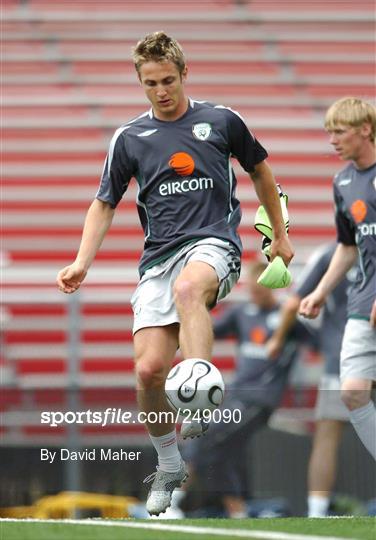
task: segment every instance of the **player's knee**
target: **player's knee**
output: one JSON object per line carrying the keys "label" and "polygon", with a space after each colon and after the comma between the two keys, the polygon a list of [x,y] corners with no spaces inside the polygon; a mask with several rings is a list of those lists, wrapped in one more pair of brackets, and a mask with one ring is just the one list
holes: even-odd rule
{"label": "player's knee", "polygon": [[166,372],[164,363],[162,359],[148,357],[150,358],[144,358],[136,359],[135,369],[137,381],[141,388],[146,389],[158,387],[164,385],[165,377]]}
{"label": "player's knee", "polygon": [[174,298],[176,305],[181,307],[185,307],[194,306],[195,302],[199,301],[200,296],[200,292],[198,287],[193,281],[186,279],[176,279],[175,283],[173,288]]}

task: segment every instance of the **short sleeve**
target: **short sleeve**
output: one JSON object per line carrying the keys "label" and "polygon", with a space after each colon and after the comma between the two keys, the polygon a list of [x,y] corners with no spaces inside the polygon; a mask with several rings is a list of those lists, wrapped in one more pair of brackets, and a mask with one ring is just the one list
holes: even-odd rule
{"label": "short sleeve", "polygon": [[133,175],[132,164],[127,154],[124,135],[123,135],[125,128],[119,128],[115,133],[110,143],[108,153],[105,162],[99,187],[95,198],[110,204],[112,208],[116,207],[127,189],[129,182]]}
{"label": "short sleeve", "polygon": [[338,189],[334,183],[334,192],[335,214],[335,218],[337,233],[337,242],[347,245],[356,245],[355,234],[355,227],[352,221],[349,216],[344,202]]}
{"label": "short sleeve", "polygon": [[245,171],[249,172],[253,172],[255,165],[256,165],[267,158],[268,154],[266,150],[253,135],[249,130],[241,116],[230,109],[225,109],[227,118],[228,135],[231,155],[237,159]]}

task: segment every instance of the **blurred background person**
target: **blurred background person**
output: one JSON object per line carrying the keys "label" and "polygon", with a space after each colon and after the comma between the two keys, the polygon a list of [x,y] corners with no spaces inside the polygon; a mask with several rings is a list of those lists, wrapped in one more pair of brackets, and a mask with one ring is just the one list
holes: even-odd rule
{"label": "blurred background person", "polygon": [[[348,420],[348,413],[341,399],[339,373],[340,351],[346,320],[347,290],[350,282],[346,276],[332,292],[324,305],[319,331],[319,349],[324,361],[323,373],[319,385],[315,413],[316,423],[308,469],[308,517],[323,517],[327,515],[332,491],[335,483],[337,467],[338,450],[345,424]],[[294,291],[287,299],[282,306],[280,323],[266,345],[270,357],[276,357],[282,349],[291,329],[296,323],[301,299],[314,289],[326,271],[336,247],[335,242],[320,247],[314,252],[296,281]]]}

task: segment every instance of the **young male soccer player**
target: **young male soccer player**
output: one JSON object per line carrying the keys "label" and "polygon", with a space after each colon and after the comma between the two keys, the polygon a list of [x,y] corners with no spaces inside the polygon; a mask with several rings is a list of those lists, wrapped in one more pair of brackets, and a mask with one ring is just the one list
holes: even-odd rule
{"label": "young male soccer player", "polygon": [[325,126],[330,135],[330,141],[341,158],[352,162],[337,174],[334,180],[334,193],[338,244],[327,271],[313,292],[302,300],[299,313],[309,318],[316,317],[329,294],[355,262],[359,252],[359,270],[357,278],[349,292],[348,307],[348,318],[342,343],[340,372],[342,397],[349,410],[350,419],[359,437],[371,455],[376,459],[376,410],[371,398],[372,385],[376,378],[376,185],[375,181],[376,167],[375,133],[376,125],[376,108],[359,98],[343,98],[332,105],[326,113]]}
{"label": "young male soccer player", "polygon": [[[147,36],[135,46],[133,58],[139,81],[152,107],[148,111],[119,128],[112,137],[99,189],[86,217],[81,244],[75,262],[58,273],[57,284],[63,292],[72,293],[80,286],[110,226],[116,207],[126,190],[131,178],[135,177],[139,187],[137,199],[138,212],[145,235],[145,243],[139,269],[141,278],[133,297],[135,366],[138,383],[138,397],[140,408],[147,413],[169,411],[164,392],[164,383],[178,347],[184,358],[211,359],[213,336],[209,309],[229,292],[239,277],[241,245],[237,230],[241,216],[239,202],[235,197],[236,180],[229,159],[233,155],[250,175],[261,203],[265,206],[273,226],[272,259],[279,254],[287,265],[294,255],[283,222],[275,181],[266,160],[267,152],[249,131],[241,117],[228,108],[194,100],[186,97],[184,85],[187,78],[187,67],[182,49],[176,41],[161,31]],[[175,424],[166,422],[154,423],[148,422],[147,428],[158,455],[158,470],[146,480],[153,481],[147,502],[147,510],[152,514],[163,513],[170,504],[172,490],[184,481],[187,474],[177,446]]]}
{"label": "young male soccer player", "polygon": [[[338,450],[342,435],[345,422],[349,420],[348,411],[341,400],[339,372],[340,360],[340,351],[346,320],[347,292],[350,282],[346,276],[333,290],[328,296],[325,304],[319,330],[319,348],[324,360],[324,368],[319,387],[316,405],[316,423],[308,469],[308,517],[326,517],[329,508],[331,493],[334,486],[336,475]],[[281,318],[277,328],[266,344],[269,353],[273,358],[280,352],[293,324],[295,324],[300,303],[303,297],[313,291],[326,271],[336,247],[336,242],[319,247],[312,255],[297,279],[294,289],[281,308]]]}

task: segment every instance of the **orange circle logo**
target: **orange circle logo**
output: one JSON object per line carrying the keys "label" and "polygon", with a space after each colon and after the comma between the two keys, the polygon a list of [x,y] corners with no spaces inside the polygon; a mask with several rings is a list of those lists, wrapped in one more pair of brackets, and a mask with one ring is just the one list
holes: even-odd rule
{"label": "orange circle logo", "polygon": [[250,332],[249,337],[251,342],[261,345],[261,344],[265,343],[267,336],[265,331],[263,327],[254,327]]}
{"label": "orange circle logo", "polygon": [[354,201],[354,202],[351,206],[350,210],[353,217],[356,223],[359,223],[363,221],[366,216],[367,212],[367,207],[364,201],[359,199],[359,200]]}
{"label": "orange circle logo", "polygon": [[188,154],[184,152],[179,152],[172,155],[169,161],[169,166],[177,173],[182,176],[186,176],[192,174],[195,168],[195,164],[193,158]]}

